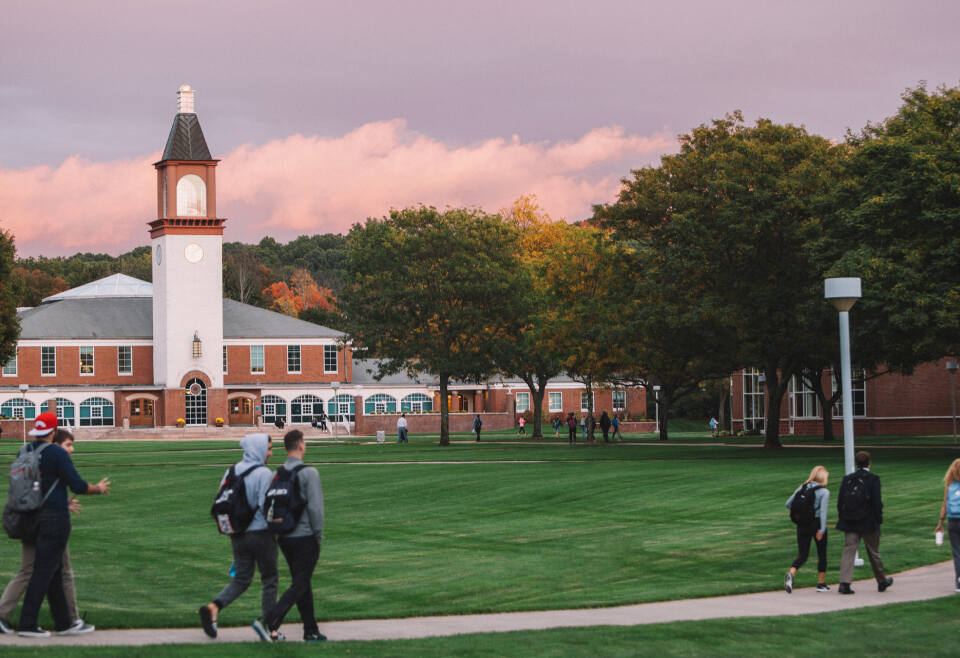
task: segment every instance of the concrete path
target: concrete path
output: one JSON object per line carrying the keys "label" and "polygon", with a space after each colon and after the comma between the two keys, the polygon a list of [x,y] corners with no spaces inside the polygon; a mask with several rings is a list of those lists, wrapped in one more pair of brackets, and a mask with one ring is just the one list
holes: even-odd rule
{"label": "concrete path", "polygon": [[[466,634],[606,625],[625,626],[706,619],[808,614],[931,599],[954,594],[952,561],[895,574],[895,584],[884,593],[877,592],[875,580],[864,580],[854,583],[855,596],[840,596],[835,587],[828,593],[818,593],[811,588],[796,590],[789,596],[783,591],[651,603],[604,608],[390,619],[359,620],[321,623],[320,629],[331,641],[412,639]],[[220,628],[218,640],[209,640],[198,627],[181,629],[104,630],[81,636],[44,639],[30,639],[7,635],[0,636],[0,646],[82,646],[174,644],[220,642],[253,642],[258,640],[251,627]],[[299,640],[302,636],[300,625],[285,625],[282,630],[290,640]],[[804,580],[812,578],[812,572],[803,573]]]}

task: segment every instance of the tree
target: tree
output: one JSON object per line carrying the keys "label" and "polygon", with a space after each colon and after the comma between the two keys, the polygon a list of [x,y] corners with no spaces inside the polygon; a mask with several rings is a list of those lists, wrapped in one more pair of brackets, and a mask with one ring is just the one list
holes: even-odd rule
{"label": "tree", "polygon": [[[690,330],[683,342],[694,342],[701,335],[717,362],[761,366],[768,382],[766,447],[779,447],[780,404],[792,376],[798,371],[820,336],[801,331],[801,303],[822,302],[822,270],[812,262],[804,248],[838,166],[840,154],[827,140],[808,134],[804,128],[759,119],[754,126],[746,126],[739,111],[680,136],[680,153],[663,157],[659,166],[633,171],[633,180],[626,180],[615,205],[597,212],[624,239],[636,240],[640,258],[652,257],[649,276],[658,285],[642,286],[645,293],[655,292],[671,281],[679,282],[667,295],[645,299],[650,311],[665,318],[658,336]],[[671,365],[675,372],[684,372],[688,367],[682,354]],[[675,292],[683,302],[696,301],[695,308],[685,309],[675,304]],[[725,341],[715,339],[734,330],[735,339]],[[721,330],[702,333],[712,320]]]}
{"label": "tree", "polygon": [[17,306],[24,307],[31,307],[39,305],[43,299],[68,289],[68,283],[60,278],[49,274],[39,269],[29,270],[22,267],[15,267],[11,269],[9,285],[6,290],[15,297]]}
{"label": "tree", "polygon": [[296,317],[303,311],[307,309],[313,309],[332,310],[333,302],[330,289],[319,288],[309,273],[304,269],[297,269],[291,276],[289,285],[283,281],[272,284],[263,290],[263,294],[271,301],[271,308],[282,313]]}
{"label": "tree", "polygon": [[223,251],[224,283],[224,295],[241,303],[258,305],[263,304],[262,291],[266,288],[271,277],[270,271],[261,263],[255,246],[238,243],[225,243]]}
{"label": "tree", "polygon": [[0,363],[7,363],[16,353],[16,347],[20,332],[20,325],[16,310],[17,306],[15,294],[10,290],[12,273],[15,257],[15,242],[12,234],[4,230],[0,230]]}
{"label": "tree", "polygon": [[345,271],[345,284],[338,301],[348,338],[354,347],[380,360],[377,377],[400,371],[435,374],[439,380],[441,416],[440,445],[449,445],[448,387],[451,379],[477,381],[495,371],[494,356],[513,325],[515,291],[522,274],[516,260],[516,230],[498,217],[476,209],[458,208],[441,212],[432,207],[421,206],[391,211],[389,216],[353,226],[349,234]]}

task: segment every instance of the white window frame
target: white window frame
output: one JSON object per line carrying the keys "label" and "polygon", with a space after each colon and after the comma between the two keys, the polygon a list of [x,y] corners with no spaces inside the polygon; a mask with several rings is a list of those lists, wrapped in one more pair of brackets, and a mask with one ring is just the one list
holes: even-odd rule
{"label": "white window frame", "polygon": [[[326,374],[339,372],[339,349],[334,345],[324,345],[324,373]],[[331,370],[328,366],[329,354],[333,353],[333,357],[334,368]]]}
{"label": "white window frame", "polygon": [[[133,372],[133,347],[122,345],[117,347],[117,351],[118,375],[125,376],[132,376]],[[121,357],[121,350],[128,350],[129,356],[129,371],[124,371],[121,366],[122,362]]]}
{"label": "white window frame", "polygon": [[228,374],[228,349],[226,345],[223,345],[222,350],[222,358],[223,374]]}
{"label": "white window frame", "polygon": [[[94,346],[78,346],[79,362],[79,376],[94,376],[95,373]],[[84,356],[88,354],[90,358],[89,372],[84,372]]]}
{"label": "white window frame", "polygon": [[[587,404],[587,390],[580,390],[580,412],[588,412],[589,410]],[[590,392],[592,399],[594,413],[597,410],[595,398],[596,394],[595,390]]]}
{"label": "white window frame", "polygon": [[[18,373],[18,351],[16,350],[11,358],[2,368],[2,376],[7,377],[16,377]],[[10,367],[12,362],[12,368]]]}
{"label": "white window frame", "polygon": [[[866,374],[864,368],[852,368],[851,377],[851,389],[853,400],[853,417],[860,418],[866,417]],[[833,406],[833,415],[836,417],[842,417],[842,393]],[[831,372],[831,397],[836,391],[837,381]],[[858,405],[861,409],[858,414]],[[858,396],[860,400],[859,406],[858,404]]]}
{"label": "white window frame", "polygon": [[[56,346],[41,346],[41,376],[45,376],[49,377],[56,376]],[[48,349],[52,355],[52,372],[45,372],[44,358],[44,354]]]}
{"label": "white window frame", "polygon": [[204,217],[207,212],[207,192],[205,182],[197,174],[186,174],[178,180],[176,192],[177,200],[177,217]]}
{"label": "white window frame", "polygon": [[764,432],[765,426],[765,389],[759,385],[759,378],[762,373],[757,368],[748,368],[743,370],[742,377],[743,417],[744,429],[749,430],[756,429]]}
{"label": "white window frame", "polygon": [[[250,373],[256,375],[265,375],[265,346],[261,345],[250,345]],[[254,356],[257,351],[259,351],[259,370],[254,368]]]}
{"label": "white window frame", "polygon": [[801,419],[815,419],[820,417],[819,401],[815,393],[805,378],[799,375],[794,375],[789,382],[789,408],[790,418]]}
{"label": "white window frame", "polygon": [[[563,395],[561,391],[556,391],[552,392],[548,392],[548,412],[562,412],[563,408]],[[554,395],[558,399],[558,403],[554,405]]]}
{"label": "white window frame", "polygon": [[522,413],[530,410],[531,406],[530,392],[525,392],[519,391],[515,393],[515,409],[517,413]]}
{"label": "white window frame", "polygon": [[[288,374],[301,374],[302,370],[302,349],[300,345],[286,345],[287,371]],[[291,370],[291,349],[295,347],[296,353],[297,370]]]}
{"label": "white window frame", "polygon": [[[613,412],[624,411],[626,410],[626,391],[623,389],[614,389],[611,394],[611,407]],[[619,407],[617,397],[622,398]]]}

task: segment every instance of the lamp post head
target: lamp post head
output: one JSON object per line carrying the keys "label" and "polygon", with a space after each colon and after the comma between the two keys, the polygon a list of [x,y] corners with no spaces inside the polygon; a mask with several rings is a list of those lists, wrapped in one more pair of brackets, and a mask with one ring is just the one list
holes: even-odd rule
{"label": "lamp post head", "polygon": [[842,278],[834,278],[824,279],[825,298],[831,301],[839,312],[849,312],[857,301],[862,296],[861,291],[861,279],[857,277],[844,277]]}
{"label": "lamp post head", "polygon": [[658,385],[654,385],[656,386],[653,386],[653,390],[656,392],[660,391],[661,389],[662,388]]}
{"label": "lamp post head", "polygon": [[340,382],[336,381],[330,383],[331,388],[335,391],[340,387]]}
{"label": "lamp post head", "polygon": [[21,392],[22,393],[26,393],[29,389],[29,385],[25,383],[21,383],[18,387]]}
{"label": "lamp post head", "polygon": [[945,366],[947,371],[954,375],[958,369],[958,363],[955,361],[947,361]]}

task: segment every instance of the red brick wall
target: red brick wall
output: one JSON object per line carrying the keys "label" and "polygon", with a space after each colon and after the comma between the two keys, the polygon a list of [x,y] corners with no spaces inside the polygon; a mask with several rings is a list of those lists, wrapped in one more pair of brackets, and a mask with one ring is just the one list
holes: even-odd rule
{"label": "red brick wall", "polygon": [[[264,345],[265,374],[254,374],[250,372],[250,345],[228,345],[228,372],[224,377],[225,383],[230,384],[253,382],[266,384],[281,383],[326,383],[334,381],[348,381],[351,375],[345,367],[344,348],[340,348],[337,373],[324,373],[324,345],[301,345],[301,374],[291,374],[287,372],[287,352],[286,345]],[[298,344],[292,341],[292,345]]]}
{"label": "red brick wall", "polygon": [[15,386],[25,382],[32,387],[44,387],[74,385],[82,385],[95,387],[105,385],[153,385],[152,346],[135,345],[132,349],[133,365],[133,375],[118,375],[118,358],[116,346],[94,346],[94,375],[80,375],[79,370],[79,342],[77,346],[56,346],[56,376],[41,376],[41,346],[18,347],[18,373],[16,377],[0,377],[0,386]]}
{"label": "red brick wall", "polygon": [[[354,433],[361,436],[374,436],[378,430],[384,430],[388,436],[396,436],[399,414],[383,414],[364,416],[358,405]],[[440,428],[440,413],[426,413],[424,414],[407,414],[408,433],[413,434],[439,434]],[[513,425],[509,413],[480,413],[484,431],[494,431],[512,429]],[[471,432],[473,421],[476,415],[472,413],[456,413],[449,415],[449,426],[451,432]]]}

